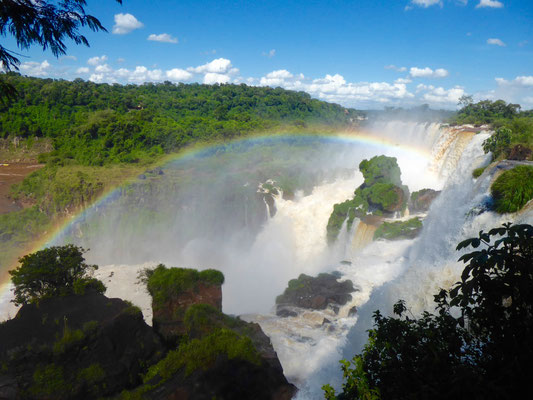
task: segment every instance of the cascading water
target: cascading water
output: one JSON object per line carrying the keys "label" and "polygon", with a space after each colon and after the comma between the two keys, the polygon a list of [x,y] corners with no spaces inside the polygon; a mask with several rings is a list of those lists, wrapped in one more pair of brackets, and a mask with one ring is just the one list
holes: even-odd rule
{"label": "cascading water", "polygon": [[[432,296],[438,288],[456,282],[461,267],[456,261],[455,246],[461,238],[475,236],[479,230],[496,226],[505,219],[490,212],[478,213],[486,199],[491,177],[488,172],[474,182],[471,169],[489,162],[480,145],[488,134],[475,134],[434,124],[420,124],[394,121],[377,123],[370,127],[366,139],[278,138],[219,149],[189,160],[180,160],[121,191],[106,204],[99,204],[86,212],[54,244],[72,242],[91,249],[87,261],[101,265],[97,276],[109,286],[108,295],[126,298],[141,306],[146,319],[151,322],[150,298],[136,280],[138,271],[162,262],[170,266],[221,269],[226,278],[223,288],[223,311],[259,322],[272,341],[288,378],[300,388],[299,399],[322,398],[321,384],[340,384],[338,360],[343,357],[351,358],[366,340],[365,330],[370,326],[372,312],[379,307],[386,311],[399,297],[407,300],[414,313],[431,307]],[[404,183],[413,191],[428,188],[443,190],[428,212],[421,235],[415,239],[390,242],[373,240],[374,224],[356,219],[348,232],[345,223],[336,243],[328,247],[326,240],[326,226],[334,205],[351,197],[363,180],[357,168],[361,160],[382,154],[397,157]],[[347,304],[338,310],[306,311],[294,317],[279,318],[273,313],[276,296],[282,293],[288,281],[303,273],[312,275],[332,271],[342,272],[342,279],[351,279],[358,289]],[[531,221],[533,212],[520,215],[523,221]],[[358,310],[355,317],[349,313],[354,305]]]}

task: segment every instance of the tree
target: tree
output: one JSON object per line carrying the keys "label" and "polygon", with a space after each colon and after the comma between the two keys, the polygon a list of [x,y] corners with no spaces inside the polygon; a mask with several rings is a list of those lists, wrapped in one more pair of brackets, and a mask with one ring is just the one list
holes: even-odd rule
{"label": "tree", "polygon": [[98,266],[86,264],[83,255],[85,249],[70,244],[63,246],[53,246],[25,256],[19,259],[20,265],[17,269],[9,271],[14,288],[15,297],[12,301],[17,305],[35,302],[41,299],[50,297],[74,294],[82,294],[88,289],[103,293],[106,289],[102,282],[90,277],[90,273],[98,268]]}
{"label": "tree", "polygon": [[[533,264],[533,225],[513,225],[509,223],[485,233],[481,231],[478,237],[465,240],[457,245],[458,250],[469,247],[479,249],[460,257],[466,264],[460,280],[449,292],[442,290],[435,296],[437,314],[426,312],[419,318],[410,318],[404,302],[400,301],[394,307],[395,317],[383,317],[379,311],[374,312],[375,328],[369,331],[369,341],[360,355],[355,356],[352,362],[342,361],[345,380],[342,393],[336,397],[333,389],[328,385],[324,387],[326,399],[370,399],[379,396],[384,399],[426,399],[473,398],[494,399],[519,398],[531,381],[530,364],[533,354]],[[493,237],[501,237],[492,243]]]}
{"label": "tree", "polygon": [[[65,39],[71,39],[76,44],[82,44],[89,46],[86,37],[80,33],[80,28],[86,26],[93,31],[106,30],[97,18],[85,13],[86,0],[62,0],[58,2],[47,0],[1,0],[0,5],[0,34],[5,37],[9,34],[14,37],[20,49],[27,49],[33,45],[41,46],[43,50],[50,49],[55,57],[66,54],[66,48]],[[5,71],[17,70],[20,63],[16,53],[0,45],[0,64]],[[14,95],[12,86],[8,86],[0,79],[0,100]],[[115,0],[121,4],[123,0]]]}

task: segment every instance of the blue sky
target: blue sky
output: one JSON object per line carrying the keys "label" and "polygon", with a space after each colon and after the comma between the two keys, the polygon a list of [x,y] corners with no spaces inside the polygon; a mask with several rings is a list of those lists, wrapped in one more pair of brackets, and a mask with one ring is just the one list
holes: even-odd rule
{"label": "blue sky", "polygon": [[[439,108],[455,108],[458,97],[470,93],[477,99],[502,99],[522,104],[523,108],[533,108],[533,0],[432,0],[272,1],[124,0],[122,7],[111,0],[88,0],[87,11],[101,20],[110,33],[87,33],[91,48],[69,44],[67,57],[57,59],[51,54],[34,47],[22,57],[21,73],[34,76],[72,79],[79,77],[97,82],[142,83],[146,81],[158,81],[221,83],[230,82],[274,86],[306,91],[314,97],[358,108],[382,108],[386,106],[408,106],[426,103]],[[15,44],[10,37],[0,39],[5,47],[14,48]]]}

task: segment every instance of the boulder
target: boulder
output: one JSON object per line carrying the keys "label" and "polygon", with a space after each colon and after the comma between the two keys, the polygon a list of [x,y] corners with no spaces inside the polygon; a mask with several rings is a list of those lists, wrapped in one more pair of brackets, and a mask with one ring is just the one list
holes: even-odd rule
{"label": "boulder", "polygon": [[95,398],[112,395],[141,383],[141,374],[145,372],[144,366],[157,362],[164,352],[160,339],[144,321],[141,311],[130,303],[117,299],[111,299],[97,293],[90,293],[85,295],[56,297],[42,300],[37,304],[29,304],[22,306],[15,318],[0,324],[0,358],[4,367],[0,371],[0,398],[61,399]]}
{"label": "boulder", "polygon": [[283,294],[277,297],[276,302],[276,314],[281,317],[292,316],[295,312],[294,308],[299,308],[315,310],[323,310],[329,307],[337,307],[345,304],[352,299],[351,293],[357,291],[350,280],[339,282],[337,277],[333,274],[324,273],[314,277],[302,274],[296,279],[291,280],[288,285]]}
{"label": "boulder", "polygon": [[408,207],[410,212],[427,212],[431,204],[440,193],[440,191],[436,191],[432,189],[424,189],[412,193],[409,202]]}

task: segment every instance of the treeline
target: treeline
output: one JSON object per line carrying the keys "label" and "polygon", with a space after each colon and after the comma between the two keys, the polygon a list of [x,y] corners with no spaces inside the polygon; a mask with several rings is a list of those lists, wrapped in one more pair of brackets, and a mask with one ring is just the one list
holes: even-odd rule
{"label": "treeline", "polygon": [[517,104],[507,103],[502,100],[490,101],[492,100],[485,100],[474,103],[471,96],[464,96],[459,100],[463,107],[449,120],[453,124],[471,124],[478,125],[489,124],[497,133],[483,145],[486,151],[492,151],[495,158],[505,158],[509,156],[513,147],[520,145],[527,149],[533,150],[533,110],[522,111],[521,106]]}
{"label": "treeline", "polygon": [[0,137],[16,136],[25,137],[49,137],[53,139],[55,149],[51,156],[54,162],[65,162],[69,160],[84,165],[100,165],[119,162],[137,162],[155,155],[171,152],[197,141],[223,140],[260,130],[273,129],[287,125],[302,127],[315,123],[341,125],[350,124],[360,113],[355,110],[313,99],[307,93],[290,91],[279,88],[255,87],[244,85],[206,85],[198,84],[148,83],[141,85],[98,84],[78,79],[70,81],[24,77],[14,73],[4,75],[5,80],[17,89],[18,100],[0,108]]}

